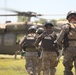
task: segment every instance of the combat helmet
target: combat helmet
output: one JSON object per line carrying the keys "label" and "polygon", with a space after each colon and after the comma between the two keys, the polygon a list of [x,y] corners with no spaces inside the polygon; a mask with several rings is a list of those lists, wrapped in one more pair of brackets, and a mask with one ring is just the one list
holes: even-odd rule
{"label": "combat helmet", "polygon": [[35,33],[37,28],[36,26],[31,26],[30,28],[29,26],[28,32],[32,32]]}
{"label": "combat helmet", "polygon": [[74,15],[76,15],[76,11],[69,11],[66,17],[67,20],[69,17],[69,16]]}
{"label": "combat helmet", "polygon": [[44,28],[41,27],[37,29],[36,32],[38,34],[40,34],[44,32]]}
{"label": "combat helmet", "polygon": [[44,25],[45,28],[49,27],[47,28],[52,27],[55,25],[51,22],[45,22]]}

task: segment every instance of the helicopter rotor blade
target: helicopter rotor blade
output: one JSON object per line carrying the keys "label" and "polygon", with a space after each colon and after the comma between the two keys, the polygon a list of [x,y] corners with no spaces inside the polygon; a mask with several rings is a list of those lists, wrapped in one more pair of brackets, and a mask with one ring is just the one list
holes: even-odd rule
{"label": "helicopter rotor blade", "polygon": [[65,16],[67,14],[44,14],[41,16]]}
{"label": "helicopter rotor blade", "polygon": [[39,14],[37,15],[33,14],[31,15],[27,13],[28,14],[22,13],[24,14],[20,13],[18,14],[0,14],[0,16],[23,16],[32,17],[41,16]]}
{"label": "helicopter rotor blade", "polygon": [[53,15],[49,14],[44,15],[46,14],[41,15],[43,14],[33,14],[25,13],[27,14],[23,13],[19,13],[17,14],[0,14],[0,16],[26,16],[31,17],[44,16],[66,16],[64,14],[62,15],[57,15],[59,14],[54,15],[53,13]]}
{"label": "helicopter rotor blade", "polygon": [[0,14],[0,16],[18,16],[18,14]]}
{"label": "helicopter rotor blade", "polygon": [[[41,14],[38,14],[34,12],[29,11],[27,12],[22,12],[8,8],[0,8],[2,10],[9,11],[13,12],[18,13],[18,16],[25,16],[32,17],[41,16]],[[8,14],[7,16],[9,16]],[[12,16],[11,14],[10,16]],[[3,15],[2,14],[2,16],[3,16]],[[14,16],[14,15],[13,14],[13,16]],[[15,14],[15,16],[16,16],[16,15]]]}
{"label": "helicopter rotor blade", "polygon": [[2,10],[13,12],[18,13],[20,13],[20,11],[15,10],[8,8],[0,8]]}
{"label": "helicopter rotor blade", "polygon": [[22,12],[15,10],[8,8],[0,8],[2,10],[13,12],[18,14],[19,15],[29,15],[29,12]]}
{"label": "helicopter rotor blade", "polygon": [[[65,16],[67,14],[38,14],[35,12],[27,11],[29,12],[22,12],[8,8],[0,8],[2,10],[14,12],[18,14],[17,16],[26,16],[31,17],[44,16]],[[8,14],[8,16],[9,16],[9,15]],[[10,14],[10,16],[11,16],[11,15]]]}

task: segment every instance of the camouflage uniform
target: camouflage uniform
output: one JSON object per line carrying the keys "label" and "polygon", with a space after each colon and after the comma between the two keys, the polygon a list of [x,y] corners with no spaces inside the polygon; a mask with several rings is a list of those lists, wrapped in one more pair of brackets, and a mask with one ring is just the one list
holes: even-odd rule
{"label": "camouflage uniform", "polygon": [[[65,43],[67,44],[66,49],[64,53],[64,55],[63,64],[65,68],[64,73],[64,75],[73,75],[72,71],[71,71],[73,67],[73,61],[76,61],[76,22],[74,23],[69,23],[68,25],[68,23],[64,25],[57,40],[57,43],[60,44],[62,43],[62,39],[63,40],[67,39]],[[64,39],[65,35],[66,33],[67,35],[67,37]],[[75,24],[75,28],[74,26]],[[67,38],[68,37],[68,40]],[[64,47],[65,47],[65,46],[64,45]]]}
{"label": "camouflage uniform", "polygon": [[[66,18],[68,20],[69,23],[66,24],[64,24],[64,26],[62,27],[62,30],[61,30],[59,37],[57,38],[57,43],[60,44],[62,43],[64,47],[64,59],[63,59],[63,64],[65,68],[65,70],[64,70],[64,75],[73,75],[72,68],[73,68],[73,62],[74,62],[74,66],[75,66],[75,68],[76,68],[76,11],[69,11],[66,17]],[[76,72],[75,75],[76,75]],[[75,69],[76,70],[76,69]]]}
{"label": "camouflage uniform", "polygon": [[[34,45],[32,46],[30,46],[28,41],[26,40],[29,39],[31,40],[29,40],[31,44],[32,43],[31,39],[32,39],[34,39],[30,37],[32,36],[36,37],[36,34],[34,33],[29,33],[28,35],[23,37],[22,41],[20,43],[21,46],[23,44],[26,48],[26,54],[25,55],[26,63],[25,67],[29,74],[30,75],[36,75],[37,71],[38,57],[38,53]],[[26,38],[27,36],[27,39]],[[27,47],[27,45],[28,45],[28,46]]]}
{"label": "camouflage uniform", "polygon": [[[38,48],[38,75],[41,75],[42,67],[42,52],[41,47],[41,43],[40,41]],[[38,35],[39,37],[44,31],[44,29],[40,27],[40,29],[39,27],[36,31],[36,35],[38,39]]]}
{"label": "camouflage uniform", "polygon": [[[43,63],[43,75],[49,75],[50,74],[50,75],[55,75],[55,71],[56,71],[55,67],[57,66],[57,62],[59,61],[57,60],[57,54],[56,51],[54,49],[49,49],[49,48],[43,48],[42,43],[41,43],[41,47],[43,51],[43,54],[42,54],[42,63]],[[45,35],[51,35],[52,32],[51,30],[47,30],[47,31],[45,31],[44,33],[40,35],[36,41],[35,44],[37,46],[39,42],[43,40],[43,38]],[[56,35],[54,34],[54,39],[56,39]],[[50,42],[50,41],[49,41]],[[50,43],[49,44],[50,44]],[[47,44],[46,44],[47,45]],[[46,47],[47,47],[47,46]]]}

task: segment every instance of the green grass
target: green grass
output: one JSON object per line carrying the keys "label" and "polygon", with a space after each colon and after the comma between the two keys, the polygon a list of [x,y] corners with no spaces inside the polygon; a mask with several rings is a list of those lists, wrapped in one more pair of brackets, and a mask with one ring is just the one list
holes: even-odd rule
{"label": "green grass", "polygon": [[[0,75],[28,75],[28,74],[25,68],[25,59],[23,58],[22,60],[19,55],[17,59],[14,59],[14,56],[8,56],[10,55],[2,56],[0,54]],[[57,67],[56,68],[57,70],[56,75],[63,75],[63,72],[64,68],[62,64],[62,59],[61,59]],[[74,69],[73,67],[73,71],[74,73]]]}

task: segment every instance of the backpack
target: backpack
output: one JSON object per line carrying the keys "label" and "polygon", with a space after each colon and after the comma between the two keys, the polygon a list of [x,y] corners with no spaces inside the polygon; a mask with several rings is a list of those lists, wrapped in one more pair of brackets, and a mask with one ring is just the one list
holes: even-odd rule
{"label": "backpack", "polygon": [[43,35],[42,43],[41,44],[42,48],[49,50],[50,49],[54,49],[55,47],[54,41],[57,40],[55,38],[55,34],[53,32],[49,34],[46,33],[46,31]]}
{"label": "backpack", "polygon": [[26,36],[26,41],[24,42],[24,46],[27,47],[34,47],[35,39],[36,41],[35,34],[31,35],[32,34]]}

